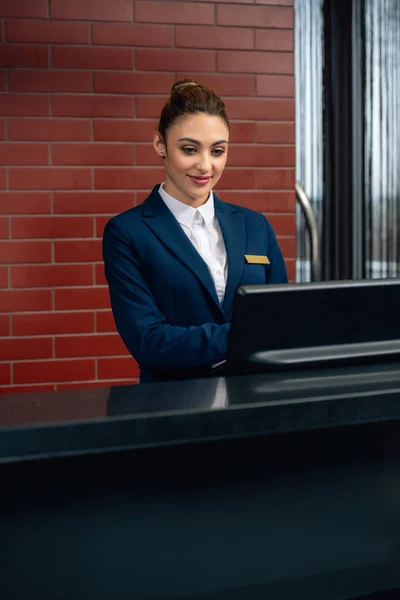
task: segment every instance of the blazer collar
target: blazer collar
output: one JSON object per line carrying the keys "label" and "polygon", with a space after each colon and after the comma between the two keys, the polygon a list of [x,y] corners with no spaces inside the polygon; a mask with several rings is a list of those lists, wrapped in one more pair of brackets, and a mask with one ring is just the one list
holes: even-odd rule
{"label": "blazer collar", "polygon": [[145,222],[153,232],[169,249],[176,257],[192,271],[202,284],[225,317],[230,312],[236,289],[239,285],[244,266],[244,261],[246,234],[243,214],[235,210],[234,206],[224,203],[214,194],[214,209],[223,235],[228,261],[228,275],[226,289],[222,308],[217,296],[214,283],[205,262],[185,234],[176,219],[165,204],[158,192],[159,185],[156,185],[150,195],[142,204],[142,215]]}
{"label": "blazer collar", "polygon": [[236,290],[240,282],[244,266],[244,260],[246,240],[246,233],[243,213],[236,210],[234,206],[224,203],[214,194],[214,201],[215,211],[223,236],[227,254],[228,266],[228,275],[227,282],[223,304],[223,309],[226,314],[230,313]]}
{"label": "blazer collar", "polygon": [[175,218],[162,199],[158,192],[159,185],[156,185],[150,195],[142,204],[142,216],[145,223],[160,240],[175,256],[179,260],[196,276],[217,306],[224,318],[226,317],[217,295],[214,283],[205,262],[188,238]]}

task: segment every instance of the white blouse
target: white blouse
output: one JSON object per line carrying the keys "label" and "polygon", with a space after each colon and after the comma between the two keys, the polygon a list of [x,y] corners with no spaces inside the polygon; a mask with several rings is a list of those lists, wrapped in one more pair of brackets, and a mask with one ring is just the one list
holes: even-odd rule
{"label": "white blouse", "polygon": [[197,208],[194,208],[175,199],[164,190],[163,183],[159,189],[160,195],[167,206],[172,213],[191,242],[206,263],[214,283],[218,298],[221,304],[224,298],[227,278],[227,256],[224,242],[221,230],[217,219],[215,215],[214,200],[212,190],[206,203]]}

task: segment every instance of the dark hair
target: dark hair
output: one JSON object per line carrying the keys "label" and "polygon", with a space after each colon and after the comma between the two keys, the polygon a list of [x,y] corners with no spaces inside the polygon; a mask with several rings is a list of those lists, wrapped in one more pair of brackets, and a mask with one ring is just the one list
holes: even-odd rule
{"label": "dark hair", "polygon": [[171,89],[170,96],[163,108],[160,117],[158,128],[160,134],[165,141],[168,128],[178,119],[185,114],[204,113],[221,117],[225,122],[229,128],[229,123],[224,102],[221,99],[214,91],[206,87],[194,80],[185,79],[175,83]]}

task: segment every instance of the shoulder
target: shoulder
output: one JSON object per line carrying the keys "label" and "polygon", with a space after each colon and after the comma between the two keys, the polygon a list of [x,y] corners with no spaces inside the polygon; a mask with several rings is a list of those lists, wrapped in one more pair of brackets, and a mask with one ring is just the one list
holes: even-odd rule
{"label": "shoulder", "polygon": [[155,187],[146,199],[139,205],[126,210],[110,218],[105,227],[105,233],[111,229],[115,229],[131,231],[133,227],[137,233],[137,228],[143,226],[143,214],[147,207],[151,202],[156,193],[158,197],[158,186]]}

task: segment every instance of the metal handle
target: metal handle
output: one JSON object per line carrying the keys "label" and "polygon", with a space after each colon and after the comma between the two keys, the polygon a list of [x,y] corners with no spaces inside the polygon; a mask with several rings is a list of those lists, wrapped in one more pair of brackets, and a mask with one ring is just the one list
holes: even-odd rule
{"label": "metal handle", "polygon": [[318,231],[318,227],[314,211],[308,198],[303,188],[299,182],[296,182],[295,186],[296,196],[299,202],[306,220],[307,227],[310,235],[311,249],[311,281],[321,281],[320,255],[320,243]]}

